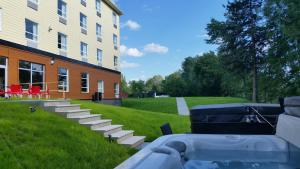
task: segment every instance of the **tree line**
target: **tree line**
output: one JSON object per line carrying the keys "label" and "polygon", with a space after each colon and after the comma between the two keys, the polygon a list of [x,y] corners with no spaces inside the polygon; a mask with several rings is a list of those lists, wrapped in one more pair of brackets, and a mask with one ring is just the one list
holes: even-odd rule
{"label": "tree line", "polygon": [[148,96],[155,92],[167,94],[171,96],[231,96],[248,98],[255,102],[270,102],[275,100],[279,97],[295,95],[300,95],[300,13],[299,15],[300,4],[300,0],[234,0],[229,2],[224,6],[226,10],[224,21],[219,21],[213,18],[207,26],[207,30],[209,37],[207,43],[219,46],[216,52],[210,52],[192,57],[188,57],[183,61],[181,69],[165,77],[157,75],[145,81],[130,81],[128,85],[125,82],[122,88],[132,96],[137,97],[143,97]]}

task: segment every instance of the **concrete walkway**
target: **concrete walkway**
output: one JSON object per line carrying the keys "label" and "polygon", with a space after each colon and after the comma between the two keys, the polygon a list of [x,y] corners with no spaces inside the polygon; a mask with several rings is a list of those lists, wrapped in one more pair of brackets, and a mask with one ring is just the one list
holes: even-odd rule
{"label": "concrete walkway", "polygon": [[177,106],[178,114],[182,116],[189,116],[190,114],[189,109],[184,98],[182,97],[178,98],[176,98]]}

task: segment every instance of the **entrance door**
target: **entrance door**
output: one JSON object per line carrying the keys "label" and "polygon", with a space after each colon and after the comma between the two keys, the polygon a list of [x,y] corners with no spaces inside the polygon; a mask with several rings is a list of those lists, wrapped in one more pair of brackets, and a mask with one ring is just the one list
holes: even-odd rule
{"label": "entrance door", "polygon": [[[6,58],[2,57],[0,57],[0,90],[4,91],[6,90],[7,82],[7,63]],[[2,97],[5,95],[0,96]]]}
{"label": "entrance door", "polygon": [[102,93],[102,99],[104,96],[104,81],[103,80],[99,80],[98,83],[98,92],[101,93]]}

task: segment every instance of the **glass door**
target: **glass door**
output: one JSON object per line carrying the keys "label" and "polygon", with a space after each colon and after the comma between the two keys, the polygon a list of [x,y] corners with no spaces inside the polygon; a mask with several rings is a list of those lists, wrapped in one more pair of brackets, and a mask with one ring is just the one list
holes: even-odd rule
{"label": "glass door", "polygon": [[102,99],[104,96],[104,81],[103,80],[99,80],[98,83],[98,92],[102,94]]}
{"label": "glass door", "polygon": [[[0,57],[0,93],[4,93],[2,92],[6,90],[7,82],[7,61],[6,61],[7,59],[3,57]],[[1,95],[0,96],[0,97],[4,97],[4,94],[3,94]]]}

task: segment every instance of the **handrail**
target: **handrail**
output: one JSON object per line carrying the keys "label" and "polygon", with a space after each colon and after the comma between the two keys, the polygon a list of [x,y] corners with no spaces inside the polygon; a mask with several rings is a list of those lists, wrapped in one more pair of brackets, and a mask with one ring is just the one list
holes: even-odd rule
{"label": "handrail", "polygon": [[266,122],[274,129],[275,129],[275,126],[270,123],[263,115],[258,112],[259,111],[254,108],[250,106],[247,106],[250,108],[257,114]]}

